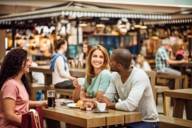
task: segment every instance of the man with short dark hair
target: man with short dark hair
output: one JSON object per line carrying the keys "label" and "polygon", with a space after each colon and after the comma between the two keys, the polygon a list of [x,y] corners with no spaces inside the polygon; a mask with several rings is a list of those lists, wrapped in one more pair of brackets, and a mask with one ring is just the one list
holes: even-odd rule
{"label": "man with short dark hair", "polygon": [[129,111],[137,111],[141,112],[142,117],[142,121],[140,122],[132,123],[128,125],[128,127],[135,128],[157,128],[159,127],[157,122],[159,121],[155,103],[151,86],[150,81],[146,73],[142,70],[131,66],[131,59],[132,61],[131,53],[126,49],[117,49],[112,52],[112,54],[110,60],[111,70],[116,72],[112,72],[112,77],[111,82],[104,96],[99,98],[98,100],[102,102],[105,102],[109,108],[114,108],[118,110]]}

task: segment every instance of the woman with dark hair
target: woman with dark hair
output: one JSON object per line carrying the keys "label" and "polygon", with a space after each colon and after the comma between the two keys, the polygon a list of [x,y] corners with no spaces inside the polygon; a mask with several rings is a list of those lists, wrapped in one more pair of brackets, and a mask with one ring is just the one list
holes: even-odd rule
{"label": "woman with dark hair", "polygon": [[29,68],[31,65],[32,61],[27,58],[27,51],[24,51],[26,50],[19,48],[15,48],[17,49],[12,49],[5,57],[2,64],[0,71],[0,102],[1,100],[0,107],[0,127],[7,128],[15,128],[20,127],[22,114],[24,114],[28,112],[30,107],[42,106],[47,104],[46,101],[30,101],[29,98],[30,91],[29,88],[29,84],[25,75],[25,74],[29,72]]}

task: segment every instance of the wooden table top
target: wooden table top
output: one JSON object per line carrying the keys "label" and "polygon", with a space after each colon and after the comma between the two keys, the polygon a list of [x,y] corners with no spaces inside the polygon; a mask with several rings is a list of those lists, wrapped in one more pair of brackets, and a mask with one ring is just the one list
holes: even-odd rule
{"label": "wooden table top", "polygon": [[192,100],[192,88],[188,88],[186,89],[182,89],[168,90],[163,93],[167,96],[169,96],[174,98],[178,98]]}
{"label": "wooden table top", "polygon": [[[45,74],[52,74],[51,70],[50,69],[49,65],[42,65],[40,66],[34,67],[30,67],[30,71],[37,72],[43,72]],[[82,69],[70,68],[70,71],[71,75],[76,76],[85,76],[85,69]]]}
{"label": "wooden table top", "polygon": [[141,121],[141,114],[138,112],[126,112],[114,110],[109,109],[108,112],[109,113],[95,113],[92,111],[85,111],[75,108],[69,108],[65,106],[61,106],[63,107],[47,108],[43,110],[45,118],[47,118],[65,122],[71,124],[86,128],[93,127],[107,126],[109,125],[122,124],[136,122]]}
{"label": "wooden table top", "polygon": [[52,73],[49,67],[49,65],[41,65],[43,66],[32,67],[34,66],[30,67],[30,71],[38,72],[42,72],[47,74],[51,74]]}
{"label": "wooden table top", "polygon": [[171,64],[172,67],[181,67],[179,68],[183,67],[181,68],[185,67],[192,68],[192,61],[191,61],[188,63],[176,64]]}

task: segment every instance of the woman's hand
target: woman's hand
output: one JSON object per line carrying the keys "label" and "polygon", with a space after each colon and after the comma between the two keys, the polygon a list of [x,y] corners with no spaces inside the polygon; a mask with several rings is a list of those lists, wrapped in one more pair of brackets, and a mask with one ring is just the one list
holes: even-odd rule
{"label": "woman's hand", "polygon": [[80,84],[79,84],[77,79],[75,79],[71,82],[73,82],[73,86],[76,88],[79,88],[80,90],[81,86]]}
{"label": "woman's hand", "polygon": [[71,76],[68,78],[72,81],[77,81],[77,78],[75,77]]}

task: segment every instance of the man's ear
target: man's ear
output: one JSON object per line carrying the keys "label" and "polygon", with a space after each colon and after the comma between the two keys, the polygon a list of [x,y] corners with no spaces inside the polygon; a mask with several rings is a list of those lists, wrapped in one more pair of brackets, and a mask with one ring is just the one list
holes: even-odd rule
{"label": "man's ear", "polygon": [[121,69],[122,67],[122,65],[118,63],[116,66],[119,68],[117,69]]}

